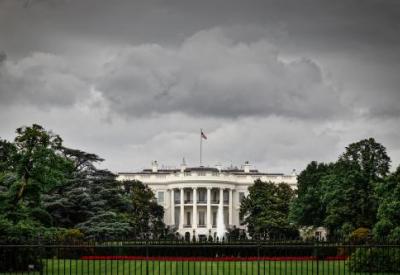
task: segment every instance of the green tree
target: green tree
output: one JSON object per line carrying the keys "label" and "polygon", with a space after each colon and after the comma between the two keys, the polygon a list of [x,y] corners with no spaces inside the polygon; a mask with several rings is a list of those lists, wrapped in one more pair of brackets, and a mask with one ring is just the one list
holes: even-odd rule
{"label": "green tree", "polygon": [[307,165],[306,169],[299,174],[297,178],[297,195],[290,207],[290,220],[296,224],[302,226],[313,226],[315,227],[322,226],[326,215],[326,208],[322,201],[323,191],[321,179],[328,174],[332,166],[331,165],[313,161]]}
{"label": "green tree", "polygon": [[163,235],[165,232],[165,226],[163,222],[164,210],[162,206],[158,205],[154,194],[150,188],[142,183],[138,181],[132,180],[134,181],[124,181],[123,184],[128,195],[131,203],[131,207],[130,212],[132,216],[132,226],[134,226],[134,231],[137,237],[144,237],[147,233],[151,233],[154,237]]}
{"label": "green tree", "polygon": [[334,166],[331,172],[322,179],[323,191],[322,202],[326,208],[326,215],[324,219],[324,225],[328,228],[332,235],[343,237],[350,235],[352,231],[360,227],[371,228],[375,222],[376,216],[377,202],[373,191],[373,187],[357,166],[352,163],[342,161],[338,161]]}
{"label": "green tree", "polygon": [[388,176],[383,183],[377,186],[377,193],[379,197],[379,206],[377,216],[377,220],[378,220],[373,229],[374,236],[378,239],[387,239],[391,241],[400,242],[400,165],[396,170],[396,171]]}
{"label": "green tree", "polygon": [[21,127],[16,130],[17,134],[14,143],[17,149],[17,155],[15,161],[15,171],[17,178],[13,189],[15,189],[14,198],[15,205],[24,199],[30,207],[37,207],[40,203],[40,193],[49,191],[56,186],[63,184],[67,171],[71,169],[71,163],[59,154],[62,144],[62,140],[59,136],[45,130],[40,125],[34,124],[30,127]]}
{"label": "green tree", "polygon": [[0,184],[2,187],[2,191],[0,195],[2,202],[0,205],[2,212],[15,223],[21,220],[28,219],[32,219],[49,226],[52,222],[51,217],[42,207],[42,194],[63,183],[70,172],[72,167],[70,162],[61,156],[60,151],[62,140],[59,136],[53,134],[45,130],[36,123],[29,127],[21,127],[16,130],[17,135],[13,144],[2,141],[1,152],[1,161]]}
{"label": "green tree", "polygon": [[369,181],[373,182],[383,178],[389,173],[390,165],[391,160],[390,159],[386,152],[386,148],[381,144],[376,142],[374,138],[370,138],[361,140],[355,143],[350,144],[346,149],[345,153],[340,156],[339,161],[343,161],[351,163],[358,166],[363,176]]}
{"label": "green tree", "polygon": [[375,190],[377,185],[381,183],[389,171],[390,165],[390,159],[386,152],[386,148],[382,145],[376,142],[372,137],[349,145],[331,170],[329,174],[322,178],[323,192],[322,202],[326,208],[326,215],[323,223],[330,229],[332,235],[339,235],[345,237],[349,236],[353,230],[361,227],[371,229],[376,221],[378,202]]}
{"label": "green tree", "polygon": [[244,217],[244,222],[242,223],[247,225],[249,234],[254,238],[270,239],[273,238],[292,238],[298,236],[298,232],[294,225],[290,224],[288,219],[289,209],[289,205],[294,198],[295,194],[288,184],[282,183],[277,185],[271,182],[263,182],[260,180],[256,180],[254,184],[249,187],[249,195],[245,198],[243,200],[240,207],[240,215]]}
{"label": "green tree", "polygon": [[97,169],[94,164],[103,160],[96,155],[69,148],[62,148],[63,155],[73,163],[74,170],[72,178],[65,184],[56,188],[44,196],[44,205],[46,209],[52,216],[56,226],[68,228],[78,228],[84,233],[86,238],[97,239],[114,239],[127,237],[132,231],[127,213],[130,207],[130,203],[121,185],[116,179],[116,175],[106,170]]}

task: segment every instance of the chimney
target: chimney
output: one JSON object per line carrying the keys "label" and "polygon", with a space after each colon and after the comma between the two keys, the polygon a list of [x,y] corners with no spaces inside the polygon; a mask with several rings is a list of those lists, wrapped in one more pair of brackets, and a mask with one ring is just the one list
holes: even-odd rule
{"label": "chimney", "polygon": [[152,171],[153,173],[157,173],[158,171],[158,164],[156,160],[152,162]]}
{"label": "chimney", "polygon": [[221,164],[217,164],[216,167],[220,173],[222,170],[222,165]]}
{"label": "chimney", "polygon": [[250,166],[249,161],[245,161],[244,167],[243,165],[244,171],[245,173],[249,173],[250,171],[251,164]]}
{"label": "chimney", "polygon": [[187,166],[186,167],[186,162],[184,157],[181,164],[181,168],[180,169],[182,174],[184,172]]}

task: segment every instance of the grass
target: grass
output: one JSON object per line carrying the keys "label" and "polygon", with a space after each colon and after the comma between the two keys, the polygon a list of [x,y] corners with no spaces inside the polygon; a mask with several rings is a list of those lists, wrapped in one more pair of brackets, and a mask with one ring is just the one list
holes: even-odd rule
{"label": "grass", "polygon": [[[159,261],[147,261],[99,260],[93,260],[89,261],[85,260],[64,259],[43,259],[44,269],[41,274],[67,274],[69,275],[76,274],[126,274],[139,275],[143,274],[156,275],[197,275],[210,274],[214,275],[233,274],[231,275],[276,274],[344,274],[350,274],[347,265],[345,261],[277,261],[243,262],[189,262]],[[18,273],[13,272],[12,274],[27,274],[22,272]],[[39,272],[31,272],[30,274],[40,274]],[[351,274],[362,274],[352,272]],[[10,274],[12,273],[0,273],[1,274]],[[368,273],[371,274],[380,274],[378,273]]]}

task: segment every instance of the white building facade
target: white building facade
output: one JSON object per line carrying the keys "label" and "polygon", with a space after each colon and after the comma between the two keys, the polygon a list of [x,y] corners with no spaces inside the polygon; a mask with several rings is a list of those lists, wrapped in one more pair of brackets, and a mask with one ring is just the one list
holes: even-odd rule
{"label": "white building facade", "polygon": [[241,201],[248,193],[248,187],[252,185],[257,178],[265,182],[270,181],[275,183],[279,183],[283,182],[288,184],[295,190],[297,186],[297,178],[294,172],[291,176],[278,173],[264,173],[257,170],[251,169],[250,165],[246,162],[241,169],[235,168],[222,169],[221,165],[214,168],[208,167],[187,167],[183,164],[180,169],[159,169],[156,161],[152,163],[152,169],[145,169],[140,172],[123,172],[119,173],[118,180],[137,180],[149,186],[153,191],[159,204],[163,206],[165,211],[164,216],[164,220],[165,224],[176,228],[178,233],[182,236],[188,237],[205,238],[216,235],[217,215],[218,208],[222,205],[225,228],[233,228],[246,229],[241,223],[241,218],[239,215]]}

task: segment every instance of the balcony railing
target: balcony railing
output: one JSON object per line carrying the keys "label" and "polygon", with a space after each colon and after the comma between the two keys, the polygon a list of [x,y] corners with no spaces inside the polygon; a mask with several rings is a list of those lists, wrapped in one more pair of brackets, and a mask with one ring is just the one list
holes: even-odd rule
{"label": "balcony railing", "polygon": [[190,224],[186,224],[182,226],[185,228],[190,228],[193,226]]}
{"label": "balcony railing", "polygon": [[[207,204],[207,200],[205,199],[203,200],[197,200],[197,204]],[[184,202],[184,204],[192,204],[193,202],[193,200],[191,199],[185,199]],[[218,199],[212,199],[211,202],[211,204],[219,204],[220,200]],[[174,204],[179,204],[182,202],[179,200],[174,200]],[[224,200],[223,203],[225,204],[229,204],[229,200]]]}

